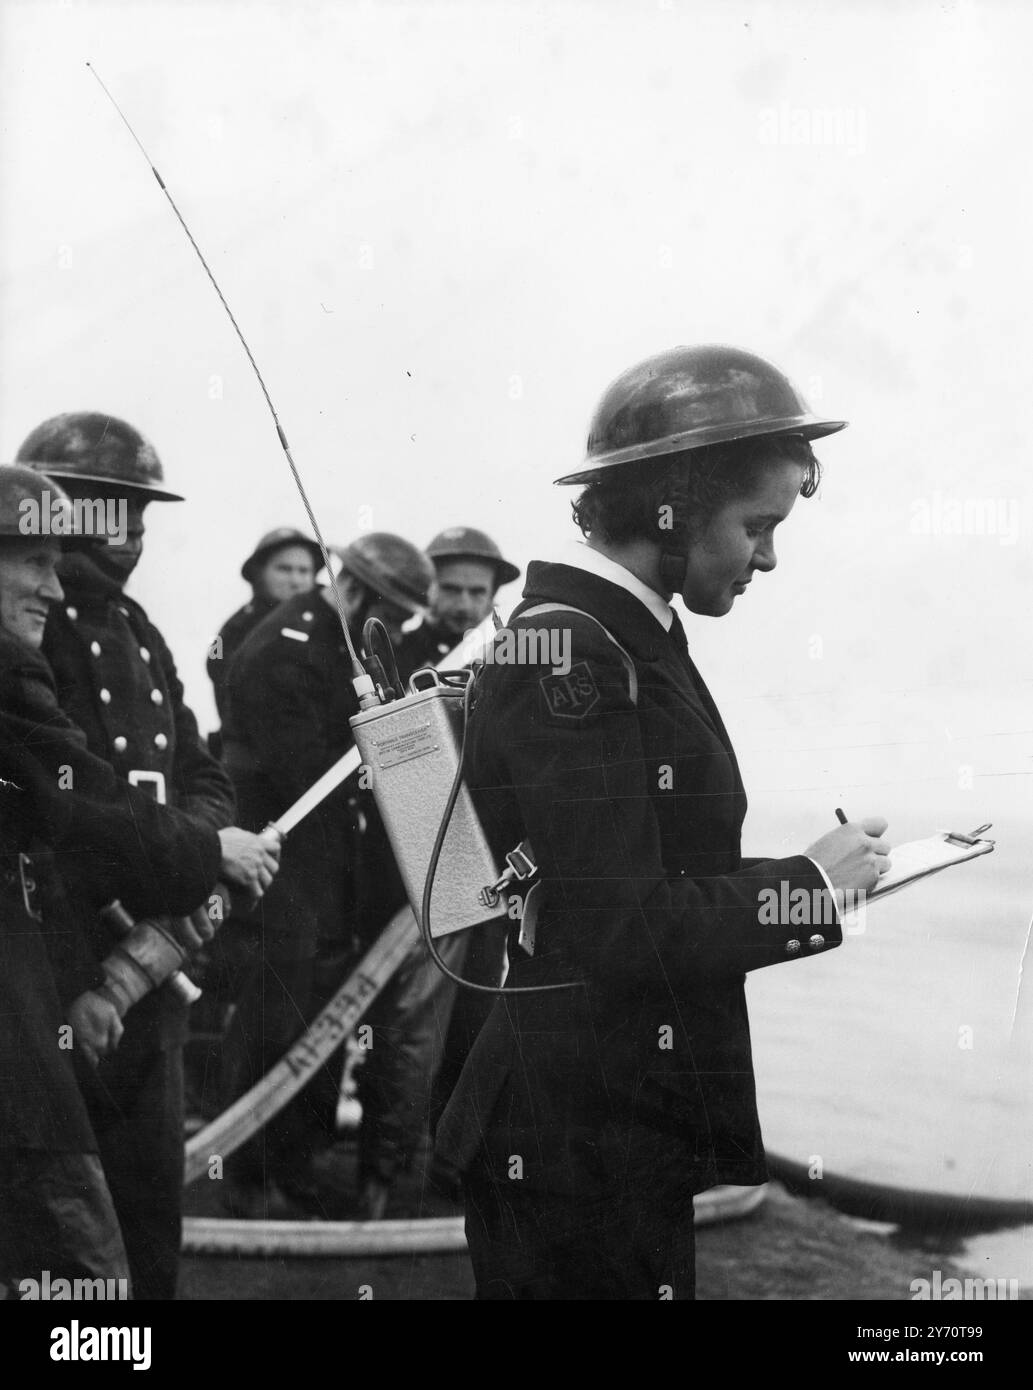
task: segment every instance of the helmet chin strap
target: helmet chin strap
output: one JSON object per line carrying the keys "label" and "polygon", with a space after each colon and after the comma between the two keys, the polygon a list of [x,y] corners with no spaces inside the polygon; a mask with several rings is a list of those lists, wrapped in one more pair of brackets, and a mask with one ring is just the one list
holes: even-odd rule
{"label": "helmet chin strap", "polygon": [[686,583],[690,534],[688,498],[688,471],[686,466],[678,472],[670,495],[666,500],[670,519],[660,532],[661,551],[660,562],[660,577],[664,588],[680,596]]}
{"label": "helmet chin strap", "polygon": [[684,586],[687,572],[687,555],[685,551],[665,549],[661,554],[660,565],[660,573],[661,581],[665,588],[675,594],[680,595]]}

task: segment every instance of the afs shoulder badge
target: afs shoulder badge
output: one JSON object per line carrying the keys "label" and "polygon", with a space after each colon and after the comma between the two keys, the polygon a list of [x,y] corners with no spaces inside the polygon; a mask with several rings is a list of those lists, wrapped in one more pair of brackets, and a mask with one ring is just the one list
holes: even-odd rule
{"label": "afs shoulder badge", "polygon": [[591,670],[585,660],[574,664],[568,673],[561,675],[551,675],[540,679],[539,684],[548,712],[551,717],[578,720],[587,715],[599,701],[600,694]]}

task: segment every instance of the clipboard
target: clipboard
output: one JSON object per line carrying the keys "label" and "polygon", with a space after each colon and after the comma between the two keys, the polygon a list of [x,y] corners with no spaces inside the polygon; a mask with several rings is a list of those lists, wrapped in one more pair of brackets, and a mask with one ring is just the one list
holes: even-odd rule
{"label": "clipboard", "polygon": [[990,829],[989,824],[970,834],[948,831],[938,831],[928,837],[896,846],[890,850],[891,867],[880,878],[876,886],[865,895],[868,902],[890,895],[924,878],[994,851],[995,841],[981,837],[981,832]]}

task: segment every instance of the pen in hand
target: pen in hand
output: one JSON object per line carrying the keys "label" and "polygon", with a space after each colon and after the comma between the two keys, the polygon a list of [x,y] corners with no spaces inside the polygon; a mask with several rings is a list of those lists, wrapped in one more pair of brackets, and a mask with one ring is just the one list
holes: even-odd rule
{"label": "pen in hand", "polygon": [[873,816],[859,822],[850,822],[842,808],[836,807],[834,812],[838,825],[804,851],[818,866],[826,876],[827,884],[837,894],[868,892],[874,888],[880,874],[889,868],[888,851],[880,836],[888,826],[883,818]]}

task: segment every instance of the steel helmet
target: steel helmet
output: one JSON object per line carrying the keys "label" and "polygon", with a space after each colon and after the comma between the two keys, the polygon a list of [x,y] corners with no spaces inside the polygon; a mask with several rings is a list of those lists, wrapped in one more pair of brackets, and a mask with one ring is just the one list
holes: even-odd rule
{"label": "steel helmet", "polygon": [[51,417],[32,431],[18,450],[17,460],[48,476],[65,481],[84,481],[132,488],[152,501],[183,501],[182,496],[163,489],[164,475],[158,455],[151,444],[136,430],[126,422],[102,413],[74,412]]}
{"label": "steel helmet", "polygon": [[520,574],[519,568],[504,559],[497,545],[486,533],[471,527],[451,527],[437,534],[427,547],[426,553],[433,561],[466,558],[485,562],[495,567],[497,585],[508,583],[518,578]]}
{"label": "steel helmet", "polygon": [[27,467],[16,465],[0,465],[0,538],[53,534],[58,539],[66,539],[73,534],[73,514],[70,500],[60,486]]}
{"label": "steel helmet", "polygon": [[301,546],[309,550],[317,575],[324,566],[324,561],[318,544],[302,532],[293,528],[283,527],[272,530],[261,538],[241,568],[241,575],[249,583],[253,583],[257,572],[276,550],[292,546]]}
{"label": "steel helmet", "polygon": [[356,578],[382,597],[414,613],[424,610],[429,602],[428,590],[435,577],[431,561],[414,545],[393,533],[373,532],[360,537],[344,548],[330,547],[340,559],[342,570]]}
{"label": "steel helmet", "polygon": [[705,446],[767,435],[797,435],[809,441],[843,429],[847,421],[818,418],[788,379],[765,359],[735,347],[718,345],[673,348],[648,359],[620,375],[605,392],[595,412],[589,432],[586,459],[581,468],[556,480],[556,484],[583,484],[594,480],[609,468]]}

